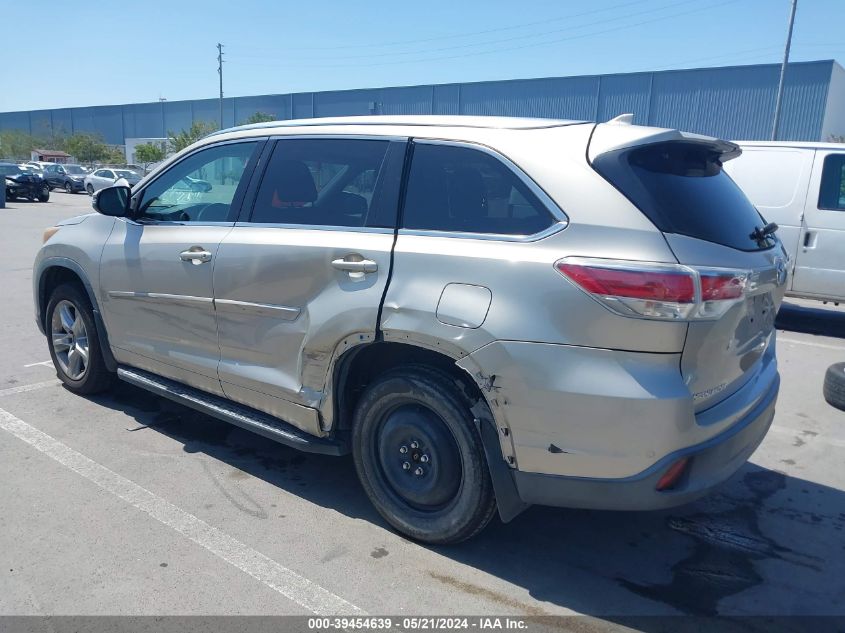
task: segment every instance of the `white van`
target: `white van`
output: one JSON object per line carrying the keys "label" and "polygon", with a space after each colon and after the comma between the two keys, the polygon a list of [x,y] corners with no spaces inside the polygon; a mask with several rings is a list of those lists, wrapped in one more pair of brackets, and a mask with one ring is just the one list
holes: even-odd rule
{"label": "white van", "polygon": [[792,275],[786,294],[790,296],[837,302],[845,301],[845,144],[832,143],[782,142],[738,142],[742,149],[741,157],[725,163],[724,170],[737,182],[767,221],[779,224],[778,235],[789,253]]}

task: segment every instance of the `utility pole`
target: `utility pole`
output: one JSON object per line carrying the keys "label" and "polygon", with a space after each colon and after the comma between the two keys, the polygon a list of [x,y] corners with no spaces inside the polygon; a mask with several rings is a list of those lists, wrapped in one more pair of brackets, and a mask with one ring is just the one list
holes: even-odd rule
{"label": "utility pole", "polygon": [[775,110],[772,128],[771,140],[777,140],[779,129],[786,73],[789,59],[794,22],[797,6],[797,0],[792,0],[789,20],[788,25],[788,31],[781,70],[776,100]]}
{"label": "utility pole", "polygon": [[224,129],[223,120],[223,45],[217,42],[218,56],[219,91],[219,117],[220,129]]}

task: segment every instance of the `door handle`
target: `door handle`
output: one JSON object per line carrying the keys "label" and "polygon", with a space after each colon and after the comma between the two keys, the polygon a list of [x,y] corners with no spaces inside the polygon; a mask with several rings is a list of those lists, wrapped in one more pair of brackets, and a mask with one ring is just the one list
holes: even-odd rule
{"label": "door handle", "polygon": [[331,262],[333,267],[339,270],[356,273],[372,273],[378,271],[378,264],[371,260],[352,261],[344,259],[336,259]]}
{"label": "door handle", "polygon": [[804,235],[804,239],[803,246],[805,250],[813,248],[816,246],[815,241],[815,235],[813,231],[807,230]]}
{"label": "door handle", "polygon": [[193,248],[180,253],[180,259],[186,262],[190,262],[195,265],[197,265],[211,261],[212,257],[212,253],[200,247],[193,247]]}

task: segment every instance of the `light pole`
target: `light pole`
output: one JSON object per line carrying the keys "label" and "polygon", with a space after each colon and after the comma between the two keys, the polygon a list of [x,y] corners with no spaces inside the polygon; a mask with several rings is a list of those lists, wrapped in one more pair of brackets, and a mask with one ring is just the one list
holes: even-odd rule
{"label": "light pole", "polygon": [[217,42],[218,56],[219,91],[219,119],[220,129],[223,129],[223,63],[223,45]]}
{"label": "light pole", "polygon": [[780,75],[772,127],[771,140],[777,140],[779,129],[786,73],[788,63],[795,16],[797,7],[797,0],[792,0],[789,20],[788,25],[788,31],[783,60]]}

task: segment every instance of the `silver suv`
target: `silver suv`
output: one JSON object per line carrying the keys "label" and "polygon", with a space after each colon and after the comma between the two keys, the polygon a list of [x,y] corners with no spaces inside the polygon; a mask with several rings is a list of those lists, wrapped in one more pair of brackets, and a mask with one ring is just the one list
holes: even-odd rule
{"label": "silver suv", "polygon": [[779,383],[773,323],[787,277],[785,253],[775,234],[721,168],[740,151],[731,143],[675,131],[612,122],[605,124],[548,120],[424,116],[322,119],[243,126],[211,135],[175,156],[132,188],[111,186],[96,193],[93,213],[48,228],[33,271],[36,315],[61,380],[77,394],[106,390],[115,377],[303,451],[352,456],[363,488],[382,516],[402,534],[429,543],[457,542],[478,533],[496,512],[507,522],[530,504],[625,510],[663,508],[694,500],[735,472],[758,446],[772,421]]}

